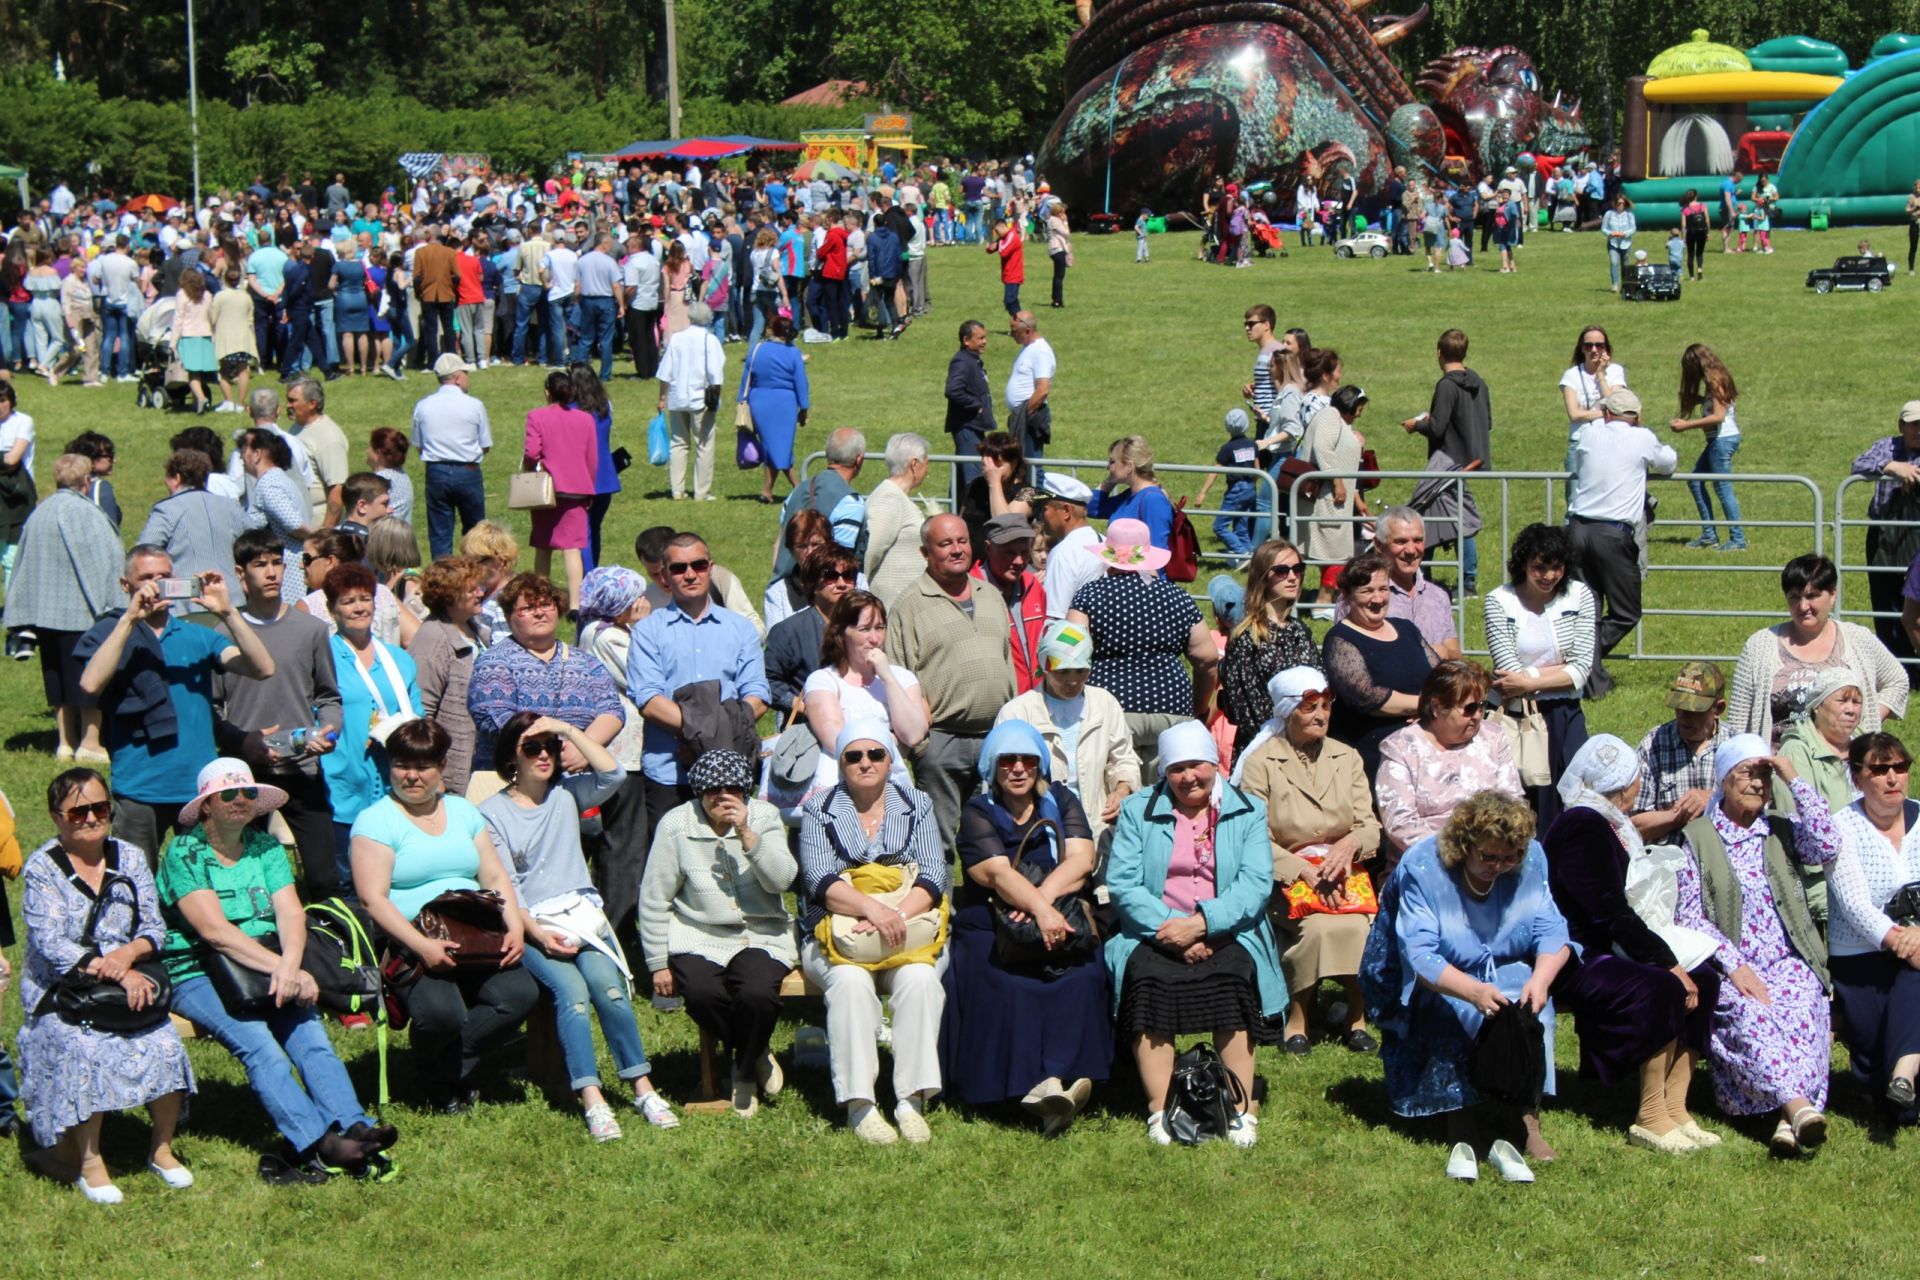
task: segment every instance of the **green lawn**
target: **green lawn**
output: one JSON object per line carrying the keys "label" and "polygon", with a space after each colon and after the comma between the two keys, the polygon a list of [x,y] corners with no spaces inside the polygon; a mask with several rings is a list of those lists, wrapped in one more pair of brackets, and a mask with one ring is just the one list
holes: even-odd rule
{"label": "green lawn", "polygon": [[[1773,1164],[1753,1135],[1706,1117],[1730,1142],[1680,1161],[1624,1147],[1632,1099],[1578,1083],[1571,1020],[1561,1022],[1561,1099],[1544,1121],[1563,1157],[1530,1188],[1445,1183],[1435,1137],[1390,1125],[1376,1063],[1323,1044],[1304,1063],[1261,1053],[1270,1094],[1256,1151],[1153,1149],[1144,1142],[1137,1087],[1119,1084],[1065,1140],[1045,1145],[1017,1123],[941,1110],[929,1150],[868,1150],[840,1128],[824,1070],[791,1071],[795,1087],[753,1123],[693,1115],[671,1135],[631,1122],[624,1142],[595,1148],[571,1107],[550,1107],[532,1087],[502,1080],[474,1116],[456,1121],[390,1107],[403,1132],[398,1183],[273,1192],[252,1177],[270,1131],[230,1058],[204,1041],[190,1046],[201,1089],[180,1145],[200,1182],[175,1195],[138,1170],[145,1124],[110,1120],[107,1152],[129,1202],[106,1213],[0,1157],[12,1273],[80,1276],[434,1274],[1112,1275],[1213,1270],[1232,1275],[1376,1275],[1410,1263],[1433,1277],[1904,1273],[1909,1209],[1889,1135],[1869,1128],[1854,1090],[1838,1085],[1829,1147],[1800,1167]],[[1714,343],[1741,384],[1742,471],[1805,474],[1830,498],[1852,455],[1888,431],[1911,382],[1915,286],[1904,278],[1887,295],[1812,296],[1804,272],[1850,250],[1857,233],[1780,235],[1775,258],[1709,256],[1709,279],[1675,305],[1624,305],[1610,294],[1597,236],[1536,235],[1509,279],[1489,269],[1430,277],[1399,260],[1338,262],[1321,250],[1231,273],[1192,262],[1193,237],[1156,238],[1152,264],[1135,266],[1130,238],[1080,239],[1065,310],[1037,312],[1059,355],[1055,453],[1097,458],[1115,435],[1145,433],[1169,462],[1207,463],[1251,365],[1240,314],[1259,300],[1344,354],[1347,376],[1372,396],[1363,427],[1386,469],[1418,467],[1425,453],[1394,425],[1427,405],[1437,333],[1459,324],[1494,395],[1496,462],[1505,469],[1557,468],[1565,445],[1557,382],[1581,325],[1605,324],[1654,425],[1676,412],[1679,352],[1692,340]],[[960,319],[1001,320],[993,264],[978,250],[942,249],[932,264],[935,312],[897,343],[808,348],[815,399],[810,449],[835,425],[861,426],[877,459],[889,432],[916,429],[943,448],[941,384]],[[1771,566],[1807,547],[1805,532],[1756,530],[1754,551],[1736,560],[1680,550],[1698,528],[1680,521],[1657,532],[1656,561],[1697,563],[1699,572],[1655,577],[1648,604],[1680,612],[1648,623],[1648,651],[1733,654],[1752,622],[1678,616],[1698,608],[1778,609]],[[131,387],[56,391],[23,379],[21,408],[37,420],[43,486],[60,443],[88,427],[110,433],[121,448],[115,483],[132,526],[159,495],[166,437],[184,420],[131,409]],[[642,464],[608,518],[609,559],[659,521],[694,526],[757,590],[767,578],[773,516],[751,500],[759,481],[728,466],[723,447],[718,503],[674,507],[660,475]],[[0,665],[0,784],[13,799],[28,850],[50,833],[39,797],[56,766],[35,664]],[[495,419],[490,491],[502,506],[523,412],[539,404],[538,371],[490,370],[473,379]],[[380,380],[331,383],[329,409],[358,442],[376,425],[402,425],[430,382],[418,374],[403,386]],[[1633,738],[1659,719],[1669,663],[1616,663],[1621,691],[1588,711],[1591,726]],[[666,1093],[686,1097],[698,1068],[689,1021],[647,1010],[641,1026]],[[642,458],[655,387],[618,379],[612,389],[621,439]],[[1806,498],[1743,497],[1749,518],[1804,518]],[[370,1097],[375,1062],[368,1036],[337,1038]],[[1539,485],[1514,488],[1509,529],[1542,509]],[[1045,302],[1045,257],[1030,245],[1028,303]],[[996,389],[1014,354],[1003,335],[986,352]],[[1662,485],[1663,518],[1692,515],[1684,489]],[[1483,587],[1498,581],[1498,534],[1482,538]],[[1498,499],[1483,485],[1480,499],[1497,527]],[[1198,489],[1198,477],[1169,481],[1175,496]],[[11,1044],[17,999],[0,1019]]]}

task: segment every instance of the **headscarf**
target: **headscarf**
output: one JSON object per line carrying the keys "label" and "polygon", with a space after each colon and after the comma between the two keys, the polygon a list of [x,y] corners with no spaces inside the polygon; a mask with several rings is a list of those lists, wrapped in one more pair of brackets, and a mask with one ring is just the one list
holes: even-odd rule
{"label": "headscarf", "polygon": [[1714,791],[1710,804],[1719,804],[1725,779],[1736,767],[1751,760],[1769,758],[1773,755],[1766,740],[1755,734],[1745,733],[1734,736],[1717,748],[1713,758]]}
{"label": "headscarf", "polygon": [[835,741],[836,764],[851,744],[860,741],[873,741],[884,747],[892,758],[897,760],[899,755],[897,745],[887,722],[871,717],[849,719],[843,726]]}
{"label": "headscarf", "polygon": [[1237,754],[1231,780],[1236,786],[1240,784],[1245,762],[1267,741],[1284,735],[1287,721],[1300,704],[1306,693],[1327,690],[1328,684],[1323,673],[1313,667],[1295,666],[1278,672],[1267,682],[1267,690],[1273,705],[1273,712],[1256,733],[1246,748]]}
{"label": "headscarf", "polygon": [[1006,755],[1031,755],[1037,757],[1039,764],[1038,772],[1041,779],[1050,781],[1050,763],[1051,753],[1039,731],[1031,724],[1022,720],[1008,720],[996,726],[987,736],[980,751],[977,768],[982,781],[982,794],[989,794],[999,757]]}
{"label": "headscarf", "polygon": [[1644,852],[1643,839],[1628,817],[1607,796],[1631,785],[1641,772],[1638,753],[1623,740],[1611,734],[1600,734],[1590,738],[1568,763],[1557,785],[1558,793],[1567,807],[1588,807],[1607,821],[1631,860]]}
{"label": "headscarf", "polygon": [[645,594],[647,582],[644,576],[632,569],[620,566],[608,565],[594,568],[582,580],[580,591],[579,623],[582,630],[592,621],[609,621],[620,616]]}
{"label": "headscarf", "polygon": [[[1170,769],[1186,763],[1203,762],[1219,767],[1218,745],[1202,721],[1188,719],[1175,724],[1159,734],[1156,746],[1160,769],[1163,775]],[[1223,798],[1227,779],[1224,773],[1216,772],[1210,803],[1217,806]]]}
{"label": "headscarf", "polygon": [[751,794],[755,781],[753,765],[741,753],[728,749],[712,749],[703,753],[688,770],[688,783],[695,796],[702,796],[711,791],[723,789],[739,789]]}
{"label": "headscarf", "polygon": [[1090,634],[1084,626],[1062,619],[1049,624],[1043,633],[1038,649],[1042,671],[1090,670],[1093,664],[1094,647]]}
{"label": "headscarf", "polygon": [[1790,721],[1811,720],[1814,713],[1823,702],[1841,690],[1847,688],[1860,689],[1860,679],[1849,667],[1823,669],[1811,683],[1797,692]]}

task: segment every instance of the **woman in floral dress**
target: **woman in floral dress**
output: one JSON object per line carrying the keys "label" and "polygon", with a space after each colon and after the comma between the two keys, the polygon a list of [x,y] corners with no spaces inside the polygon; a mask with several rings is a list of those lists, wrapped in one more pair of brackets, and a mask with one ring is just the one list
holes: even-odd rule
{"label": "woman in floral dress", "polygon": [[[1262,543],[1251,556],[1240,619],[1231,630],[1221,665],[1220,707],[1235,728],[1234,754],[1237,759],[1272,714],[1273,706],[1266,685],[1279,672],[1301,666],[1319,669],[1321,656],[1310,632],[1294,613],[1303,583],[1304,556],[1291,542],[1277,537]],[[1216,602],[1230,600],[1235,584],[1222,576],[1208,587]]]}
{"label": "woman in floral dress", "polygon": [[[1690,859],[1680,867],[1675,923],[1706,933],[1715,943],[1713,962],[1723,978],[1715,1005],[1711,1042],[1715,1100],[1729,1115],[1758,1115],[1777,1109],[1781,1117],[1770,1143],[1778,1154],[1795,1155],[1824,1141],[1831,1038],[1826,947],[1792,863],[1827,864],[1838,854],[1843,840],[1818,792],[1756,735],[1741,733],[1719,747],[1714,756],[1715,794],[1706,814],[1686,825],[1683,842]],[[1789,786],[1797,814],[1792,819],[1766,809],[1774,774]]]}

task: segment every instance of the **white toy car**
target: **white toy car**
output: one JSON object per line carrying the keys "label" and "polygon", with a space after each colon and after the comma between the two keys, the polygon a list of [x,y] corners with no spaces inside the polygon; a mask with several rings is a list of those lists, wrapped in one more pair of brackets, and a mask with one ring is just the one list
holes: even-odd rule
{"label": "white toy car", "polygon": [[1371,231],[1366,231],[1336,243],[1335,250],[1336,256],[1343,258],[1352,258],[1362,254],[1378,259],[1387,257],[1391,251],[1391,242],[1386,235]]}

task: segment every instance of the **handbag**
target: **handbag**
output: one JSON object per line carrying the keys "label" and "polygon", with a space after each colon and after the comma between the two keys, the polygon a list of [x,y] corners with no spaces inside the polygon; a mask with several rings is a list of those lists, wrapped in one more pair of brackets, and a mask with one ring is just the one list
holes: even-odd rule
{"label": "handbag", "polygon": [[1553,785],[1548,728],[1535,698],[1527,696],[1507,700],[1503,705],[1502,724],[1508,735],[1514,761],[1523,785],[1530,787]]}
{"label": "handbag", "polygon": [[[1072,930],[1061,943],[1048,951],[1037,922],[1030,917],[1017,921],[1012,918],[1015,909],[995,894],[991,903],[994,936],[992,950],[993,963],[1003,968],[1020,970],[1063,969],[1082,962],[1094,955],[1099,945],[1099,933],[1086,900],[1079,892],[1058,897],[1052,903]],[[1024,860],[1027,844],[1038,832],[1064,843],[1065,835],[1058,823],[1048,817],[1030,826],[1009,858],[1010,865],[1030,883],[1039,886],[1048,872]]]}
{"label": "handbag", "polygon": [[513,474],[510,480],[507,508],[514,510],[546,510],[554,508],[558,503],[552,476],[542,468],[531,471],[521,471]]}
{"label": "handbag", "polygon": [[610,456],[612,464],[616,473],[626,472],[633,464],[633,455],[626,447],[622,446],[613,450]]}
{"label": "handbag", "polygon": [[[1359,470],[1364,473],[1376,473],[1380,470],[1377,455],[1371,447],[1364,447],[1361,452]],[[1370,479],[1363,477],[1358,480],[1358,489],[1363,492],[1370,491],[1379,487],[1383,481],[1376,474]]]}
{"label": "handbag", "polygon": [[1176,1057],[1162,1121],[1168,1135],[1183,1145],[1194,1146],[1226,1137],[1237,1113],[1247,1104],[1246,1092],[1209,1043],[1200,1043]]}
{"label": "handbag", "polygon": [[[905,936],[898,947],[888,945],[878,930],[855,931],[864,918],[831,912],[823,917],[815,932],[831,964],[847,964],[878,971],[933,958],[946,943],[948,928],[948,903],[944,897],[938,906],[905,918]],[[898,910],[915,886],[916,865],[861,863],[840,874],[841,878],[881,903]]]}
{"label": "handbag", "polygon": [[1538,1105],[1546,1071],[1543,1025],[1540,1016],[1516,1000],[1506,1005],[1484,1020],[1471,1048],[1468,1075],[1473,1086],[1486,1096],[1527,1110]]}
{"label": "handbag", "polygon": [[1884,912],[1897,926],[1910,927],[1920,926],[1920,880],[1903,885],[1895,891],[1884,908]]}
{"label": "handbag", "polygon": [[[153,997],[145,1007],[137,1010],[129,1007],[126,989],[118,982],[102,979],[86,971],[86,966],[100,956],[96,935],[101,914],[110,901],[111,889],[116,881],[126,883],[137,916],[137,888],[132,880],[118,871],[118,847],[109,844],[107,874],[85,920],[80,940],[84,950],[78,961],[50,987],[34,1014],[39,1017],[51,1012],[70,1025],[113,1034],[130,1035],[150,1030],[168,1020],[172,988],[169,976],[156,956],[135,962],[131,969],[153,983]],[[86,891],[65,851],[55,848],[51,855],[56,865],[76,887]]]}
{"label": "handbag", "polygon": [[748,471],[756,469],[762,465],[764,456],[759,438],[750,426],[736,427],[736,465],[739,470]]}
{"label": "handbag", "polygon": [[655,414],[648,424],[647,435],[648,464],[657,467],[667,465],[670,458],[671,440],[665,412]]}
{"label": "handbag", "polygon": [[1183,496],[1174,507],[1169,533],[1169,560],[1164,571],[1170,582],[1192,582],[1197,580],[1200,550],[1198,534],[1185,510],[1187,499]]}
{"label": "handbag", "polygon": [[[271,974],[253,969],[204,942],[197,948],[202,969],[228,1013],[237,1016],[260,1014],[273,1009],[275,1001]],[[282,949],[278,933],[269,933],[252,939],[277,955]]]}
{"label": "handbag", "polygon": [[802,719],[803,704],[797,701],[785,727],[776,739],[769,759],[762,799],[784,811],[797,810],[804,801],[817,774],[821,751],[817,736]]}
{"label": "handbag", "polygon": [[[1342,890],[1344,900],[1338,905],[1328,905],[1324,897],[1302,879],[1297,879],[1285,887],[1284,893],[1288,906],[1287,919],[1297,921],[1313,914],[1377,914],[1378,904],[1371,878],[1365,870],[1353,869],[1346,878]],[[1325,849],[1324,845],[1295,851],[1304,861],[1317,866],[1324,860],[1324,854],[1312,852],[1314,848]]]}
{"label": "handbag", "polygon": [[[484,890],[450,890],[430,901],[415,917],[412,925],[426,938],[454,945],[453,958],[457,970],[499,970],[506,955],[506,929],[503,900],[499,894]],[[395,987],[409,987],[428,971],[419,957],[396,947],[382,967],[383,976]]]}

